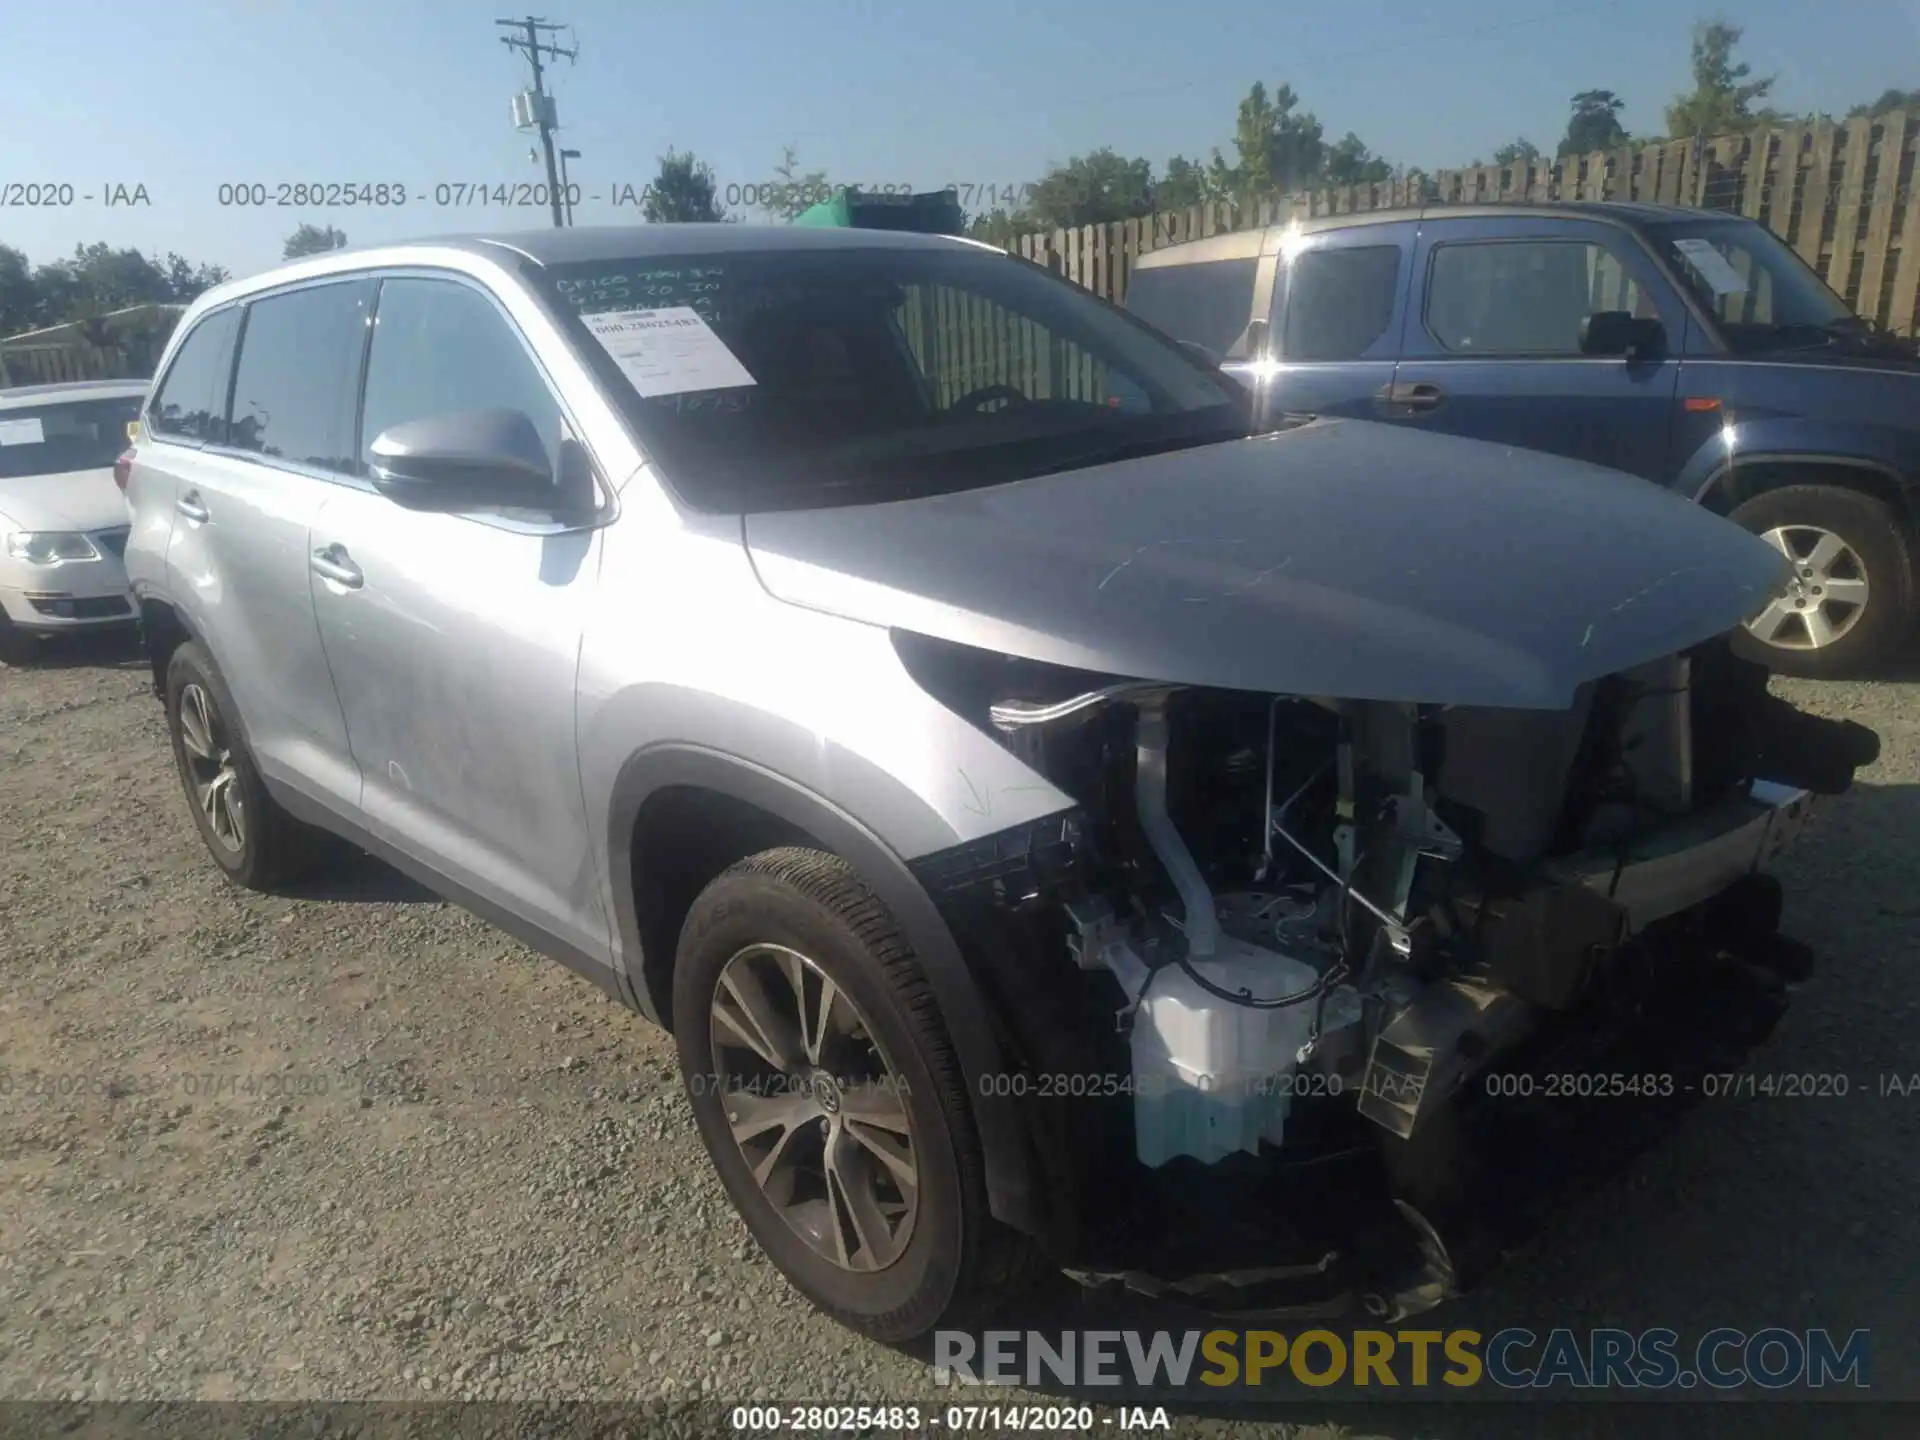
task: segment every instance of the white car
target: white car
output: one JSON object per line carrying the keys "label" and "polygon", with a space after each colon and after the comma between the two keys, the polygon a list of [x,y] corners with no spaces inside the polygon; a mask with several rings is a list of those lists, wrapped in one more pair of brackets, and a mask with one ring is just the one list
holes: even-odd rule
{"label": "white car", "polygon": [[130,446],[130,424],[137,420],[148,383],[137,379],[62,383],[0,390],[0,660],[16,666],[33,660],[42,636],[133,624],[137,618],[122,560],[130,523],[126,503],[115,475],[115,461]]}

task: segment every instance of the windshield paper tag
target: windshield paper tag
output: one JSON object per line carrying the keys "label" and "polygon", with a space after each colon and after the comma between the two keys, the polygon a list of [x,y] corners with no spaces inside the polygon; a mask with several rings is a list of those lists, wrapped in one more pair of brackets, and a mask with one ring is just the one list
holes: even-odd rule
{"label": "windshield paper tag", "polygon": [[754,378],[694,308],[681,306],[650,310],[632,309],[585,315],[582,319],[642,398],[756,385]]}
{"label": "windshield paper tag", "polygon": [[0,446],[44,443],[44,432],[41,417],[30,416],[25,418],[13,419],[0,418]]}
{"label": "windshield paper tag", "polygon": [[1743,293],[1748,289],[1748,285],[1722,253],[1709,241],[1699,238],[1675,239],[1674,245],[1716,295],[1723,297]]}

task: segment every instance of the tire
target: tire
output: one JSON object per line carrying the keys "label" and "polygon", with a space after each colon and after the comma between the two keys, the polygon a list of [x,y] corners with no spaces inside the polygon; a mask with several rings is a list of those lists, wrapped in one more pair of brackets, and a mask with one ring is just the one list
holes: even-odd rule
{"label": "tire", "polygon": [[[671,994],[675,1040],[697,1126],[729,1197],[762,1248],[792,1284],[829,1316],[866,1336],[889,1343],[910,1340],[940,1326],[963,1326],[989,1300],[1002,1300],[1039,1274],[1026,1241],[989,1216],[981,1152],[959,1063],[920,964],[881,903],[842,859],[814,850],[789,846],[741,860],[710,883],[692,905],[681,932]],[[757,989],[785,1045],[764,1046],[791,1056],[784,1076],[751,1052],[715,1013],[745,1014],[737,996]],[[810,1027],[818,1042],[794,1024],[796,973],[810,1012],[818,1015],[825,982],[837,988],[829,1025]],[[911,1201],[893,1171],[860,1136],[875,1135],[915,1173]],[[729,1115],[755,1121],[742,1106],[758,1107],[763,1130],[736,1141]],[[864,1191],[866,1229],[853,1226],[860,1203],[832,1198]],[[754,1178],[754,1165],[777,1161],[767,1188]],[[830,1187],[825,1175],[830,1154],[843,1184]],[[891,1110],[886,1127],[854,1118]],[[832,1076],[824,1099],[815,1076]]]}
{"label": "tire", "polygon": [[[290,816],[268,793],[235,723],[236,707],[213,662],[196,642],[180,644],[171,655],[166,673],[165,710],[176,768],[197,827],[210,854],[229,880],[247,889],[268,892],[310,870],[326,851],[324,835]],[[212,790],[221,796],[207,804]]]}
{"label": "tire", "polygon": [[[1735,650],[1781,674],[1813,678],[1837,678],[1871,672],[1908,642],[1914,627],[1914,560],[1912,543],[1899,516],[1886,502],[1862,492],[1829,485],[1799,485],[1768,491],[1737,507],[1729,518],[1805,563],[1796,565],[1797,593],[1769,607],[1735,635]],[[1857,605],[1832,598],[1841,585],[1851,588],[1864,581],[1864,603]],[[1830,537],[1842,547],[1838,558],[1823,562],[1815,544],[1831,545],[1822,537]],[[1767,627],[1774,627],[1772,641],[1762,637]]]}
{"label": "tire", "polygon": [[0,611],[0,663],[15,668],[25,668],[31,665],[38,659],[40,652],[40,640],[35,634],[18,629],[4,611]]}

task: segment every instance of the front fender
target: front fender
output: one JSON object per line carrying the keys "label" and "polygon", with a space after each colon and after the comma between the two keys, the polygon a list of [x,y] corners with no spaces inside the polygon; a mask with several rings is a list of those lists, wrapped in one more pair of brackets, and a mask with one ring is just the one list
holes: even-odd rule
{"label": "front fender", "polygon": [[1743,465],[1800,464],[1830,468],[1852,468],[1877,476],[1899,488],[1906,517],[1912,519],[1912,498],[1901,477],[1914,471],[1919,456],[1908,453],[1912,443],[1898,433],[1848,424],[1795,418],[1736,421],[1712,433],[1687,459],[1674,484],[1676,491],[1702,502]]}
{"label": "front fender", "polygon": [[606,834],[613,907],[628,975],[640,1007],[657,1020],[641,969],[642,949],[635,894],[617,878],[631,873],[634,825],[649,796],[668,786],[692,786],[722,794],[755,807],[808,834],[853,866],[886,906],[916,954],[937,1000],[961,1067],[982,1146],[990,1208],[995,1218],[1031,1234],[1040,1230],[1041,1214],[1024,1126],[1008,1087],[991,1083],[1007,1067],[985,1001],[952,932],[927,891],[895,850],[858,820],[811,789],[772,770],[726,752],[691,743],[660,742],[633,753],[621,766],[612,784]]}

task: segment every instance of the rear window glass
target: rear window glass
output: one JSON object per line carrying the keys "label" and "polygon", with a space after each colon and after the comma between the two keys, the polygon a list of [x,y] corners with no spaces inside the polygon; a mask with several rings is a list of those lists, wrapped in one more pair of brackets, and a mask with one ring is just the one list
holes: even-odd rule
{"label": "rear window glass", "polygon": [[33,407],[0,410],[0,479],[109,468],[128,445],[127,425],[138,417],[141,402],[138,396],[62,402]]}
{"label": "rear window glass", "polygon": [[250,304],[235,375],[229,443],[239,449],[343,473],[357,473],[353,440],[362,348],[373,286],[361,280],[307,287]]}
{"label": "rear window glass", "polygon": [[1361,358],[1386,332],[1394,312],[1401,255],[1398,245],[1307,249],[1293,257],[1289,270],[1281,355],[1289,361],[1341,361]]}
{"label": "rear window glass", "polygon": [[1252,315],[1257,259],[1252,257],[1137,269],[1129,280],[1125,308],[1142,320],[1178,340],[1197,343],[1225,357],[1242,336]]}
{"label": "rear window glass", "polygon": [[154,394],[146,425],[155,434],[170,440],[191,443],[219,442],[223,437],[231,341],[240,311],[235,307],[206,316],[185,339]]}

